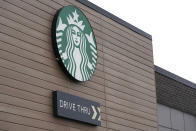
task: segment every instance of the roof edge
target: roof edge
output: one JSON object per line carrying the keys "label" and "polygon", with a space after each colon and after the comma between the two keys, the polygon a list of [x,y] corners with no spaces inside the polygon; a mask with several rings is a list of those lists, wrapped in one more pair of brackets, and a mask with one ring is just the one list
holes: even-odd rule
{"label": "roof edge", "polygon": [[164,75],[177,81],[188,86],[193,88],[196,89],[196,84],[183,78],[168,71],[158,66],[154,65],[154,69],[156,73],[157,72]]}
{"label": "roof edge", "polygon": [[150,40],[152,40],[152,36],[149,34],[134,26],[125,21],[118,17],[105,10],[98,6],[87,0],[75,0],[85,5],[86,6],[87,6],[103,15],[111,19],[124,26],[141,35]]}

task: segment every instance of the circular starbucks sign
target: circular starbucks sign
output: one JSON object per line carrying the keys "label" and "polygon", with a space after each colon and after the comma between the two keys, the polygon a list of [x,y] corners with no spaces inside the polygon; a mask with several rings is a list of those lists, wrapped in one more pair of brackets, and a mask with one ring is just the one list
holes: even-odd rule
{"label": "circular starbucks sign", "polygon": [[54,50],[58,61],[63,68],[64,69],[74,78],[79,81],[86,81],[90,79],[93,74],[95,70],[97,59],[97,48],[94,34],[90,24],[88,20],[81,10],[80,10],[74,6],[66,6],[58,11],[54,18],[53,22],[52,31],[52,37]]}

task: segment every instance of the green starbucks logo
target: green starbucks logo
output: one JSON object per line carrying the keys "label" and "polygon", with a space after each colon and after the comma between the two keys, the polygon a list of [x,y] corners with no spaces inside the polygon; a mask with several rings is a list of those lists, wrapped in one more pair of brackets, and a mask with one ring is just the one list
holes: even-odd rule
{"label": "green starbucks logo", "polygon": [[97,48],[94,34],[89,22],[85,15],[77,8],[73,6],[66,6],[58,11],[53,21],[52,33],[53,45],[57,59],[59,62],[68,73],[77,80],[80,81],[86,81],[90,79],[93,74],[95,70],[97,59]]}

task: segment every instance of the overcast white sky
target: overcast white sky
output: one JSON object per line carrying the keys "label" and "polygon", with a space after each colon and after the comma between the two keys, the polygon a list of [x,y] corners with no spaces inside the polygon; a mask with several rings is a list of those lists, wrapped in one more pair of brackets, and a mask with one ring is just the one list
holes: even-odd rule
{"label": "overcast white sky", "polygon": [[154,63],[159,66],[194,83],[196,83],[196,38],[196,0],[88,0],[113,14],[144,31],[152,35],[153,42]]}

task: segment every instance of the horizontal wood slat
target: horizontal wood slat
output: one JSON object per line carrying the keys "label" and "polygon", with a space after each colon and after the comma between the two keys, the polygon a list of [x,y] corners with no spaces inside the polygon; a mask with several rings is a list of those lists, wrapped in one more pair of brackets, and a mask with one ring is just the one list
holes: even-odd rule
{"label": "horizontal wood slat", "polygon": [[[0,130],[7,131],[19,131],[23,130],[30,131],[105,131],[157,131],[157,116],[156,97],[152,45],[152,41],[142,36],[86,6],[77,1],[69,0],[1,0],[0,3],[0,78]],[[76,82],[70,79],[61,69],[54,55],[51,38],[51,27],[54,16],[59,9],[68,5],[73,5],[81,9],[88,19],[93,29],[97,44],[98,58],[95,72],[90,80],[83,82]],[[97,127],[67,119],[62,119],[53,117],[52,92],[58,90],[65,92],[91,100],[100,103],[101,107],[101,121],[102,125]]]}
{"label": "horizontal wood slat", "polygon": [[[62,130],[68,128],[68,126],[80,128],[85,130],[89,130],[93,129],[93,126],[85,126],[80,123],[76,122],[71,122],[67,121],[66,123],[59,120],[55,120],[56,118],[54,119],[53,117],[53,121],[45,119],[46,120],[41,120],[33,117],[38,116],[37,114],[32,114],[28,115],[31,117],[25,116],[29,113],[32,113],[30,112],[26,112],[25,110],[21,110],[21,111],[17,109],[13,110],[9,108],[6,110],[2,108],[4,110],[0,112],[1,117],[0,120],[10,121],[10,122],[24,125],[34,127],[43,129],[48,130],[56,130],[54,131]],[[103,129],[105,128],[101,127],[96,128],[100,131],[102,130],[100,129],[105,130]],[[58,122],[60,123],[54,123],[54,121]],[[22,112],[23,111],[25,112]]]}
{"label": "horizontal wood slat", "polygon": [[27,131],[36,131],[34,130],[39,131],[49,131],[46,129],[41,129],[36,127],[26,126],[21,124],[15,123],[4,121],[0,121],[0,131],[20,131],[24,130]]}

